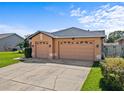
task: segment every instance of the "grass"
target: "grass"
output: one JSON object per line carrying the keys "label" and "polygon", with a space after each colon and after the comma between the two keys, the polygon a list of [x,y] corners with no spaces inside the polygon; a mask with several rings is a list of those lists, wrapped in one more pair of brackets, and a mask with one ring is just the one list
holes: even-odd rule
{"label": "grass", "polygon": [[100,86],[100,82],[103,76],[102,76],[100,67],[99,62],[95,62],[97,63],[94,63],[88,76],[84,84],[81,89],[81,91],[101,91],[102,89]]}
{"label": "grass", "polygon": [[24,57],[22,56],[24,55],[17,52],[0,52],[0,68],[3,67],[7,66],[11,64],[13,64],[19,62],[19,60],[14,60],[14,58],[20,57]]}

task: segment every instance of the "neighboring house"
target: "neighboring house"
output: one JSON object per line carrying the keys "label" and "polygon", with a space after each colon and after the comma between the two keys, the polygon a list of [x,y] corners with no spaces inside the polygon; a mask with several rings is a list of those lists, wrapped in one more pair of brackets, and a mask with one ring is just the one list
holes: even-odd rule
{"label": "neighboring house", "polygon": [[24,39],[18,35],[14,33],[6,33],[4,34],[0,34],[0,51],[10,51],[15,48],[18,49],[20,48],[16,46],[18,45],[16,44],[18,44],[24,41]]}
{"label": "neighboring house", "polygon": [[42,31],[39,31],[33,34],[29,37],[32,45],[32,57],[37,58],[47,58],[64,59],[71,59],[86,60],[90,60],[94,61],[100,59],[101,59],[102,54],[103,40],[105,36],[105,32],[104,30],[100,31],[93,31],[85,30],[78,28],[74,27],[70,27],[72,28],[69,28],[55,32],[51,33]]}
{"label": "neighboring house", "polygon": [[124,37],[122,37],[117,40],[115,41],[118,42],[119,45],[124,45]]}

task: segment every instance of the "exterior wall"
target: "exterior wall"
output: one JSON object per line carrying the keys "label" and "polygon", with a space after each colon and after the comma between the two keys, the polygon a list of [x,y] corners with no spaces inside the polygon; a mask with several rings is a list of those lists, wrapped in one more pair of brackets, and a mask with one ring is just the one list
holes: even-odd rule
{"label": "exterior wall", "polygon": [[[44,34],[41,34],[41,33],[33,37],[31,41],[32,41],[32,47],[33,45],[32,50],[32,57],[37,57],[36,54],[36,42],[43,41],[48,41],[48,44],[52,46],[48,48],[49,52],[49,58],[54,58],[59,59],[59,44],[61,41],[93,41],[94,43],[94,60],[96,60],[101,59],[102,53],[102,47],[103,39],[101,38],[76,38],[73,40],[71,38],[69,39],[63,39],[65,38],[62,39],[58,38],[60,39],[54,38],[54,39]],[[40,51],[39,49],[38,51]]]}
{"label": "exterior wall", "polygon": [[15,34],[13,35],[12,35],[6,38],[0,39],[0,51],[7,51],[13,49],[11,48],[16,48],[16,45],[24,41],[24,39],[20,37]]}
{"label": "exterior wall", "polygon": [[59,42],[64,41],[94,41],[94,55],[95,59],[93,60],[97,60],[101,59],[102,53],[102,41],[104,41],[100,38],[75,38],[74,40],[70,39],[55,39],[55,53],[54,54],[55,58],[59,59],[57,58],[59,58],[59,53],[58,55],[59,51]]}
{"label": "exterior wall", "polygon": [[124,45],[124,40],[123,39],[119,41],[118,40],[119,45]]}
{"label": "exterior wall", "polygon": [[[52,38],[44,34],[41,33],[35,36],[31,39],[32,43],[32,47],[33,45],[32,50],[32,57],[37,57],[36,53],[37,55],[36,50],[36,42],[45,41],[47,41],[49,46],[52,46],[50,47],[49,48],[48,50],[49,54],[49,58],[53,58],[53,54],[52,56],[53,52],[53,45]],[[40,51],[42,50],[37,50]]]}

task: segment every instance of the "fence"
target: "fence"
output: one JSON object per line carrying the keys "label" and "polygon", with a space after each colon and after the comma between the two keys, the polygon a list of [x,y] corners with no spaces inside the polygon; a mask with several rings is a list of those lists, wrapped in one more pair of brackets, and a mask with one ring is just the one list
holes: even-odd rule
{"label": "fence", "polygon": [[124,46],[118,45],[111,45],[107,46],[109,45],[104,45],[104,49],[103,50],[106,57],[124,57]]}

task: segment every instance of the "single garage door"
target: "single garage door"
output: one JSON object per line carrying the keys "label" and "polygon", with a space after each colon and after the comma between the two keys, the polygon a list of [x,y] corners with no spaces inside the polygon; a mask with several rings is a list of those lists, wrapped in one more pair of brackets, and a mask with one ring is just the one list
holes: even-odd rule
{"label": "single garage door", "polygon": [[79,41],[75,42],[69,41],[62,41],[64,42],[60,42],[59,45],[59,57],[65,59],[73,59],[88,60],[94,60],[94,42],[92,41]]}
{"label": "single garage door", "polygon": [[48,42],[38,42],[36,45],[36,57],[39,58],[48,58],[48,53],[49,55],[48,48],[49,50],[48,46]]}

